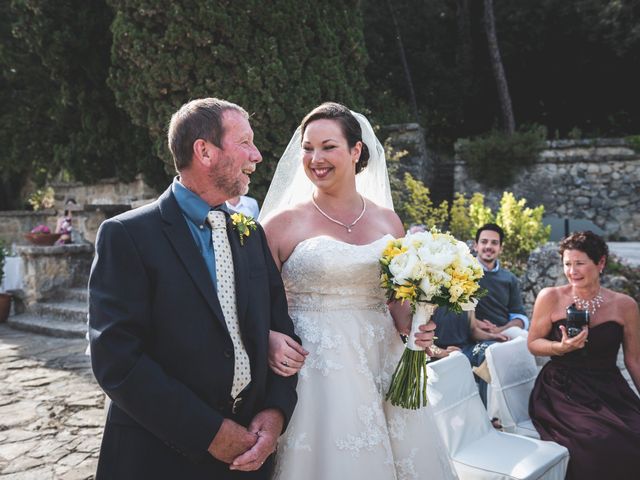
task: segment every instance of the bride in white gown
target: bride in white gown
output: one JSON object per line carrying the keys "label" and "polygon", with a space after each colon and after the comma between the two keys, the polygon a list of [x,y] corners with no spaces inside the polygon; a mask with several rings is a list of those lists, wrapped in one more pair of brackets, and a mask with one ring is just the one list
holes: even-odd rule
{"label": "bride in white gown", "polygon": [[[274,478],[281,480],[315,480],[360,479],[366,480],[423,479],[434,480],[456,478],[428,407],[415,411],[393,407],[383,399],[404,346],[396,329],[407,332],[409,323],[408,308],[391,303],[392,317],[379,284],[378,259],[389,239],[404,235],[403,227],[392,207],[383,150],[366,118],[336,103],[326,103],[313,110],[305,118],[280,162],[263,207],[264,227],[276,262],[281,268],[292,319],[306,351],[288,337],[272,332],[270,364],[277,374],[290,375],[299,371],[298,404],[289,424],[278,445]],[[432,343],[434,325],[430,323],[416,336],[418,345],[429,347]]]}

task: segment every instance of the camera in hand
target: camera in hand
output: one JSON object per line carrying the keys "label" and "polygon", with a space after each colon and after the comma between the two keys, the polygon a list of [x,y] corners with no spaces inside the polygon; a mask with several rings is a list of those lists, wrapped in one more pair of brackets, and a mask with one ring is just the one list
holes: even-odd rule
{"label": "camera in hand", "polygon": [[575,337],[582,331],[583,327],[588,326],[589,322],[589,311],[577,309],[575,303],[570,306],[566,309],[567,321],[566,319],[567,335],[570,337]]}

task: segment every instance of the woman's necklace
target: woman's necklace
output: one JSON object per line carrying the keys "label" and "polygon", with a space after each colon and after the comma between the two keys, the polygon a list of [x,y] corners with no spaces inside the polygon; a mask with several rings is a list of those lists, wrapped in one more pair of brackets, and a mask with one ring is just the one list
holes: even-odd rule
{"label": "woman's necklace", "polygon": [[596,312],[599,308],[604,302],[604,298],[601,293],[600,289],[597,294],[593,298],[589,300],[585,300],[574,294],[573,296],[573,300],[575,304],[578,309],[588,311],[591,316],[595,315]]}
{"label": "woman's necklace", "polygon": [[363,204],[361,213],[359,215],[352,223],[348,225],[333,218],[323,211],[317,204],[312,194],[311,200],[316,209],[326,218],[331,221],[345,228],[349,234],[352,230],[352,229],[357,223],[364,215],[366,211],[366,202],[364,198],[360,195]]}

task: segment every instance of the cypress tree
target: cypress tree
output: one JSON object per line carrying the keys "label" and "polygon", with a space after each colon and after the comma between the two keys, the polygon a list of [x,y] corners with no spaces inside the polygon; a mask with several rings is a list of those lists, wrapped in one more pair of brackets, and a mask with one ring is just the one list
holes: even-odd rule
{"label": "cypress tree", "polygon": [[[14,0],[11,4],[11,17],[13,21],[10,28],[14,43],[23,54],[10,60],[22,60],[22,70],[15,75],[28,82],[24,88],[14,81],[18,121],[12,127],[14,142],[28,131],[32,138],[24,147],[33,149],[34,145],[40,146],[36,156],[26,156],[18,149],[11,152],[12,157],[5,160],[26,162],[30,174],[40,183],[62,171],[74,180],[89,181],[114,176],[127,181],[142,170],[153,184],[163,172],[154,161],[146,131],[132,125],[126,113],[116,107],[113,93],[106,84],[110,59],[112,11],[104,1],[64,0]],[[25,79],[29,72],[36,74],[36,81]],[[35,94],[37,110],[27,95]]]}
{"label": "cypress tree", "polygon": [[110,83],[119,105],[128,112],[134,123],[147,129],[154,144],[155,154],[165,162],[169,171],[174,170],[166,144],[166,126],[171,115],[180,105],[193,98],[214,96],[238,103],[251,113],[256,145],[263,154],[264,162],[253,176],[251,195],[262,198],[268,186],[275,164],[300,120],[312,108],[323,101],[334,100],[361,110],[366,86],[364,70],[367,61],[361,15],[356,0],[319,2],[288,0],[265,2],[261,0],[234,1],[144,0],[107,0],[117,13],[112,26],[113,44]]}

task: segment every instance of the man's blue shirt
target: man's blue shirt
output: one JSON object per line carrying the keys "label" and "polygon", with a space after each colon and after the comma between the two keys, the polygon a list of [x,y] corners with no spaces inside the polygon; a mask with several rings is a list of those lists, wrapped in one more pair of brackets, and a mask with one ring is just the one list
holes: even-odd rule
{"label": "man's blue shirt", "polygon": [[[215,256],[210,225],[207,221],[207,217],[209,212],[212,208],[200,197],[186,188],[176,176],[172,184],[172,191],[182,212],[193,237],[197,247],[204,259],[212,280],[214,287],[217,287],[216,277]],[[225,206],[221,206],[220,209],[226,210]]]}

